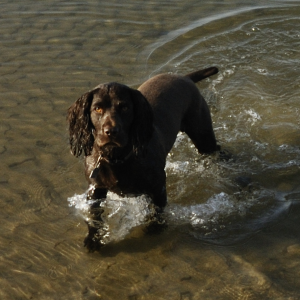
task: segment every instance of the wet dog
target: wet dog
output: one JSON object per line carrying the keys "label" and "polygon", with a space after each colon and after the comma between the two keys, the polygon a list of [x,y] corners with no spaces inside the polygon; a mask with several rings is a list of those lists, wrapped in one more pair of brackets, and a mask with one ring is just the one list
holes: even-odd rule
{"label": "wet dog", "polygon": [[[90,186],[88,198],[95,200],[91,206],[91,213],[94,220],[101,222],[101,211],[100,207],[101,199],[105,198],[108,190],[122,196],[147,194],[160,211],[167,204],[166,187],[166,175],[164,170],[167,156],[173,145],[179,131],[185,132],[190,138],[200,153],[211,153],[219,149],[215,138],[209,109],[207,104],[194,83],[217,73],[219,69],[212,67],[182,76],[167,74],[160,74],[146,81],[136,90],[115,82],[101,84],[81,96],[68,110],[68,116],[71,152],[77,157],[84,153],[85,157],[85,173]],[[91,252],[100,247],[100,239],[99,226],[94,222],[90,222],[88,235],[85,240],[85,244]]]}

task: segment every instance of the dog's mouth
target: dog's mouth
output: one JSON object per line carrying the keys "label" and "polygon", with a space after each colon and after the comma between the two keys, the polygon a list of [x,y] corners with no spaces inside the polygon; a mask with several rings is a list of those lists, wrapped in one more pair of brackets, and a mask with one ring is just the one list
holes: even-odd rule
{"label": "dog's mouth", "polygon": [[124,150],[126,153],[128,144],[128,139],[125,135],[113,136],[110,137],[106,136],[105,136],[100,135],[96,136],[96,141],[95,141],[103,157],[112,158],[117,158],[121,155],[122,157]]}
{"label": "dog's mouth", "polygon": [[110,152],[114,149],[123,147],[119,144],[121,143],[113,142],[109,142],[105,144],[101,146],[100,145],[100,150],[103,152]]}
{"label": "dog's mouth", "polygon": [[123,162],[129,158],[133,152],[131,146],[127,144],[126,146],[121,146],[116,143],[110,142],[100,147],[100,149],[101,157],[107,161],[114,164],[122,163]]}
{"label": "dog's mouth", "polygon": [[121,144],[115,141],[111,141],[103,145],[103,147],[122,147]]}
{"label": "dog's mouth", "polygon": [[103,138],[98,139],[97,143],[100,148],[110,148],[108,149],[124,147],[126,144],[126,139],[121,137],[117,138],[105,138],[101,137]]}
{"label": "dog's mouth", "polygon": [[100,151],[105,152],[103,153],[108,153],[113,151],[117,151],[115,150],[120,149],[126,146],[126,143],[125,143],[121,141],[108,141],[108,142],[101,145],[99,145]]}

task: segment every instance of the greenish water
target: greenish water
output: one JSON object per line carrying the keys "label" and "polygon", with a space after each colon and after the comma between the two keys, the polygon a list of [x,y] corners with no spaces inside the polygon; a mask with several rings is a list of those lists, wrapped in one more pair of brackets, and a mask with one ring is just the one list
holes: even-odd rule
{"label": "greenish water", "polygon": [[[147,1],[25,1],[0,2],[0,119],[0,192],[0,299],[7,299],[198,299],[300,299],[300,207],[300,72],[300,5],[299,1]],[[220,162],[214,157],[198,157],[186,137],[180,135],[167,163],[169,205],[166,210],[170,227],[160,235],[142,236],[136,232],[107,245],[100,253],[87,253],[82,241],[87,231],[82,210],[69,205],[68,198],[86,191],[83,162],[72,157],[69,151],[66,118],[66,110],[80,95],[101,82],[116,81],[135,87],[156,73],[167,72],[182,74],[213,65],[218,66],[220,73],[198,85],[210,106],[217,138],[222,147],[234,154],[230,162]]]}

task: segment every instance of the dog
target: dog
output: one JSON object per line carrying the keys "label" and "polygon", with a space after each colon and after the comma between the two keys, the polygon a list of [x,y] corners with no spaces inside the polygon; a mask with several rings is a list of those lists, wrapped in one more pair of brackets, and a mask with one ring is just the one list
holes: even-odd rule
{"label": "dog", "polygon": [[85,239],[85,246],[91,251],[99,249],[101,242],[101,235],[99,230],[101,221],[101,214],[100,203],[106,196],[108,190],[122,196],[147,194],[161,213],[167,202],[165,165],[166,158],[172,147],[179,131],[184,132],[188,135],[200,154],[209,154],[221,149],[216,141],[209,109],[206,102],[200,93],[195,83],[217,73],[218,69],[214,66],[206,69],[198,71],[182,76],[171,74],[162,74],[154,76],[142,84],[137,90],[115,82],[101,84],[90,91],[83,94],[68,110],[67,120],[69,124],[70,144],[72,154],[78,158],[82,153],[85,157],[85,175],[90,187],[87,198],[94,201],[90,209],[94,222],[88,222],[89,233]]}

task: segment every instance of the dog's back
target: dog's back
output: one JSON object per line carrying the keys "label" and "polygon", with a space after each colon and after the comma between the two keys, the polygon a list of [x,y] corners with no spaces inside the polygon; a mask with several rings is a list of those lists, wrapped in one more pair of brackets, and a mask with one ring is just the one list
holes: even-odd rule
{"label": "dog's back", "polygon": [[196,146],[200,153],[210,153],[216,151],[217,148],[209,110],[205,101],[194,83],[217,73],[218,69],[213,67],[194,72],[184,76],[169,74],[160,74],[146,81],[138,89],[148,101],[152,107],[154,115],[154,127],[163,142],[166,156],[170,151],[175,141],[177,135],[179,131],[186,132]]}

